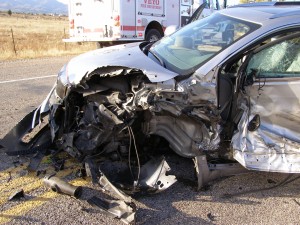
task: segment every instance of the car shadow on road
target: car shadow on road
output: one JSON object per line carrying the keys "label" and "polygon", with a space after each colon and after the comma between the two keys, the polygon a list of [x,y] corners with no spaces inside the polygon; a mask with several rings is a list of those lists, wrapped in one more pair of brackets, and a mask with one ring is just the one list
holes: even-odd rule
{"label": "car shadow on road", "polygon": [[177,165],[176,171],[182,171],[175,175],[179,181],[164,192],[158,194],[145,196],[139,196],[135,198],[139,203],[140,207],[137,215],[137,224],[219,224],[221,219],[218,216],[217,210],[214,210],[214,204],[219,207],[230,208],[234,205],[240,206],[244,205],[249,206],[261,205],[263,201],[268,198],[281,197],[287,197],[294,201],[295,206],[300,206],[300,203],[294,198],[298,198],[299,194],[299,189],[300,179],[295,175],[289,176],[296,178],[292,182],[280,185],[281,182],[287,179],[289,175],[285,174],[260,172],[253,172],[246,174],[233,176],[216,180],[212,182],[201,190],[197,192],[197,181],[193,174],[193,163],[181,159],[178,166],[178,161],[168,162],[172,168]]}

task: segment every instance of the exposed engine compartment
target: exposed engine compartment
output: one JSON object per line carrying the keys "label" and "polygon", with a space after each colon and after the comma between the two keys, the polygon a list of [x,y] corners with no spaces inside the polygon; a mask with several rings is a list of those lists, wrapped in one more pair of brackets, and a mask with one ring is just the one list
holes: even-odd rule
{"label": "exposed engine compartment", "polygon": [[132,146],[134,135],[138,140],[136,144],[143,146],[150,141],[153,134],[167,140],[171,149],[181,156],[191,158],[206,152],[217,150],[220,142],[220,119],[216,106],[209,104],[205,100],[188,98],[189,92],[183,89],[179,91],[175,80],[159,83],[151,83],[141,71],[122,68],[106,67],[94,71],[85,77],[76,87],[63,88],[59,82],[50,99],[50,117],[49,122],[53,141],[59,150],[63,150],[80,160],[89,155],[119,151],[127,152]]}

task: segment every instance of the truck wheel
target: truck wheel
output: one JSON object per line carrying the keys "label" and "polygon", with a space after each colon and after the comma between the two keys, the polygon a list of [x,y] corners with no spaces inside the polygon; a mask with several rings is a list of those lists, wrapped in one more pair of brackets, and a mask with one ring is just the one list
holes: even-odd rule
{"label": "truck wheel", "polygon": [[98,49],[103,47],[102,43],[100,42],[96,42],[96,48]]}
{"label": "truck wheel", "polygon": [[109,42],[96,42],[96,45],[97,49],[102,48],[109,47],[107,46],[113,45]]}
{"label": "truck wheel", "polygon": [[158,30],[154,29],[150,29],[146,34],[145,40],[150,42],[154,42],[162,38],[162,36],[160,32]]}

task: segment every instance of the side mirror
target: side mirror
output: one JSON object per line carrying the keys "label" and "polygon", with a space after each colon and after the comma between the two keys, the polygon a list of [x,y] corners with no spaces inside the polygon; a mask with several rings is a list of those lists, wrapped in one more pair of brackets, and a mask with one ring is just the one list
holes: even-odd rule
{"label": "side mirror", "polygon": [[179,29],[179,27],[175,25],[171,25],[169,26],[165,29],[164,36],[167,36],[173,33]]}
{"label": "side mirror", "polygon": [[260,126],[260,122],[261,124],[260,120],[260,116],[257,114],[256,114],[249,123],[248,126],[248,130],[251,132],[256,131]]}

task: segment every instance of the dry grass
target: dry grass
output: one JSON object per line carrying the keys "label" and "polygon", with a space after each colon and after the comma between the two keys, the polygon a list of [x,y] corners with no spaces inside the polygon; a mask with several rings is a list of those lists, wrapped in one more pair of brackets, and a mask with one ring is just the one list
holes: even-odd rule
{"label": "dry grass", "polygon": [[[57,17],[38,15],[12,14],[10,17],[7,13],[3,12],[0,15],[0,60],[7,60],[25,58],[31,58],[77,54],[95,49],[97,44],[93,43],[86,43],[79,45],[76,43],[65,43],[61,40],[65,37],[68,37],[68,17]],[[15,44],[13,42],[11,29],[13,33]],[[16,53],[15,54],[14,47],[15,46]]]}

